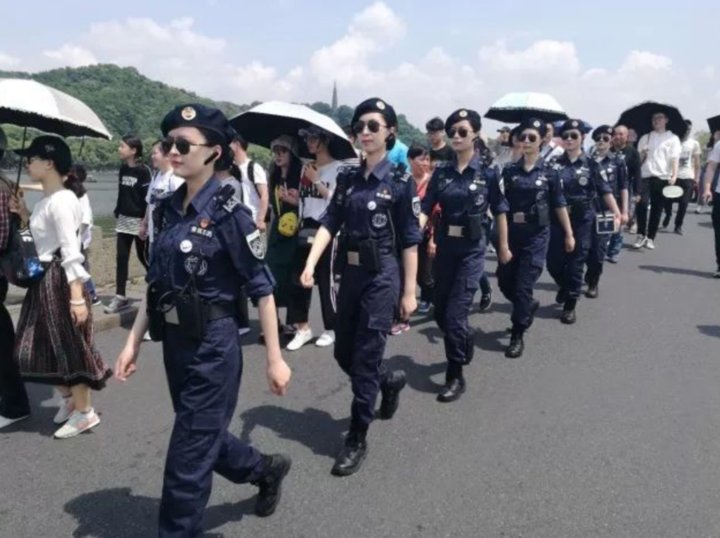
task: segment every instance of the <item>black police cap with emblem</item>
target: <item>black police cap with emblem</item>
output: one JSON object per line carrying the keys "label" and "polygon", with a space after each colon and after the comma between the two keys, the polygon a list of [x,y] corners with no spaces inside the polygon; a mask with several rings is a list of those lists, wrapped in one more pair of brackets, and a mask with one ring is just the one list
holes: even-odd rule
{"label": "black police cap with emblem", "polygon": [[361,103],[356,107],[351,121],[351,125],[354,125],[362,115],[373,112],[377,112],[383,115],[389,127],[396,127],[398,123],[397,116],[393,107],[382,99],[375,97],[373,98],[367,99]]}
{"label": "black police cap with emblem", "polygon": [[597,140],[601,135],[605,134],[611,136],[613,135],[613,128],[609,125],[600,125],[593,131],[592,136],[593,140]]}
{"label": "black police cap with emblem", "polygon": [[455,111],[449,115],[445,122],[445,128],[446,132],[455,124],[463,120],[468,120],[473,130],[477,132],[481,129],[481,116],[474,110],[463,108]]}
{"label": "black police cap with emblem", "polygon": [[211,131],[217,134],[227,143],[229,142],[230,125],[225,115],[219,109],[196,103],[175,106],[163,119],[161,125],[161,131],[165,137],[173,129],[181,127],[194,127]]}
{"label": "black police cap with emblem", "polygon": [[525,130],[529,129],[536,130],[542,138],[546,135],[547,131],[546,123],[538,118],[531,118],[527,118],[515,128],[519,130],[518,134]]}
{"label": "black police cap with emblem", "polygon": [[559,133],[561,136],[564,132],[572,130],[576,130],[585,135],[588,131],[588,125],[584,121],[577,119],[569,119],[563,123],[559,131]]}

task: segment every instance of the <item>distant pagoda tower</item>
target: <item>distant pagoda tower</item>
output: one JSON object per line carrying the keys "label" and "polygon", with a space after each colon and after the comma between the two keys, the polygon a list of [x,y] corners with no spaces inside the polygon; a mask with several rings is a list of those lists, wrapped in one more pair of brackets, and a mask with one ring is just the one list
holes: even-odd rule
{"label": "distant pagoda tower", "polygon": [[334,81],[333,86],[333,90],[331,103],[331,107],[333,112],[336,112],[338,107],[338,103],[337,86],[336,81]]}

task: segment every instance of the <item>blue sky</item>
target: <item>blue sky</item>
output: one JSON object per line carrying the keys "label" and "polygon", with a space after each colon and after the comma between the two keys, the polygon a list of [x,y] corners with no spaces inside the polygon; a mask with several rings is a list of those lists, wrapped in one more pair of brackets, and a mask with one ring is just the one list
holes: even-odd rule
{"label": "blue sky", "polygon": [[353,1],[337,2],[270,0],[262,2],[231,2],[226,0],[93,2],[74,0],[22,3],[27,9],[17,10],[18,4],[2,0],[4,25],[0,38],[0,69],[39,70],[61,66],[109,62],[132,65],[148,76],[207,95],[241,103],[274,98],[302,101],[328,100],[333,79],[338,79],[341,101],[352,105],[367,95],[382,95],[418,124],[434,114],[444,115],[462,105],[483,111],[505,91],[532,90],[551,92],[571,114],[597,123],[613,121],[624,107],[650,97],[678,104],[685,115],[698,122],[720,111],[720,71],[716,38],[720,9],[707,2],[494,2],[447,0],[435,2],[385,1]]}

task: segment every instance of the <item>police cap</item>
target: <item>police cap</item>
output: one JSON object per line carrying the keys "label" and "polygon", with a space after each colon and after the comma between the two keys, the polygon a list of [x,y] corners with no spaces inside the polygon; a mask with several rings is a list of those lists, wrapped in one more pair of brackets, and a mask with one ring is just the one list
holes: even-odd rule
{"label": "police cap", "polygon": [[463,108],[455,111],[449,115],[445,122],[445,128],[446,132],[455,124],[463,120],[468,120],[473,130],[477,132],[481,129],[481,116],[474,110]]}

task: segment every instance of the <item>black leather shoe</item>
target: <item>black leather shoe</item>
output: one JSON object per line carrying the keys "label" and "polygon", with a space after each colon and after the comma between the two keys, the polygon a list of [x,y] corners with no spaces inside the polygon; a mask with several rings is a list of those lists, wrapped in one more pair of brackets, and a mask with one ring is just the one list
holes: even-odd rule
{"label": "black leather shoe", "polygon": [[488,310],[492,304],[492,292],[490,292],[490,293],[482,295],[479,304],[479,312],[483,312]]}
{"label": "black leather shoe", "polygon": [[447,382],[441,393],[437,397],[437,402],[449,403],[458,400],[465,391],[466,386],[464,379],[457,378]]}
{"label": "black leather shoe", "polygon": [[385,420],[392,419],[399,406],[399,392],[405,387],[407,382],[404,370],[398,370],[391,373],[386,381],[381,387],[382,398],[380,408],[378,414],[378,418]]}
{"label": "black leather shoe", "polygon": [[560,319],[562,323],[570,325],[576,323],[576,313],[574,308],[572,309],[564,309],[561,315]]}
{"label": "black leather shoe", "polygon": [[592,299],[597,298],[599,294],[598,285],[596,284],[594,285],[589,285],[585,293],[585,296]]}
{"label": "black leather shoe", "polygon": [[510,358],[518,358],[523,355],[524,347],[523,334],[513,334],[511,337],[510,343],[505,351],[505,357]]}
{"label": "black leather shoe", "polygon": [[561,288],[557,292],[555,300],[556,304],[564,304],[567,298],[565,290]]}
{"label": "black leather shoe", "polygon": [[265,456],[265,470],[262,477],[252,483],[260,488],[259,489],[255,507],[255,514],[260,517],[266,517],[272,515],[276,509],[281,497],[281,488],[283,480],[290,470],[292,462],[289,457],[281,454],[277,454],[269,456]]}
{"label": "black leather shoe", "polygon": [[356,433],[350,432],[347,437],[344,445],[337,457],[330,474],[337,476],[347,476],[351,475],[359,470],[367,454],[367,445],[365,435]]}
{"label": "black leather shoe", "polygon": [[674,232],[675,234],[680,235],[684,235],[683,231],[681,227],[675,227]]}

